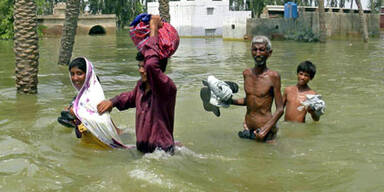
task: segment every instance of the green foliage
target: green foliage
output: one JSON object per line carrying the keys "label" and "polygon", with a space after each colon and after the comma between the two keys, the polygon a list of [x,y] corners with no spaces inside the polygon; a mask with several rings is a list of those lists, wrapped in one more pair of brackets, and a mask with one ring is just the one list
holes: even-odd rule
{"label": "green foliage", "polygon": [[48,26],[42,25],[38,25],[37,32],[39,37],[43,37],[43,30],[48,28],[46,27]]}
{"label": "green foliage", "polygon": [[37,12],[38,15],[42,15],[45,7],[47,3],[46,0],[36,0]]}
{"label": "green foliage", "polygon": [[[289,0],[248,0],[246,6],[246,10],[248,10],[252,11],[252,17],[256,18],[254,17],[260,18],[260,16],[262,13],[266,5],[285,5],[283,4]],[[229,1],[234,2],[230,5],[237,4],[241,5],[243,4],[239,2],[243,0],[231,0]]]}
{"label": "green foliage", "polygon": [[117,18],[117,24],[119,28],[123,28],[129,24],[138,14],[143,13],[144,8],[140,1],[136,0],[88,0],[89,9],[91,14],[116,14]]}
{"label": "green foliage", "polygon": [[12,0],[0,0],[0,39],[11,39],[13,36],[13,5],[14,1]]}
{"label": "green foliage", "polygon": [[60,2],[65,2],[65,0],[35,0],[37,7],[37,15],[49,15],[53,13],[53,9],[54,5]]}
{"label": "green foliage", "polygon": [[371,9],[372,13],[380,13],[381,9],[381,7],[383,4],[384,3],[380,0],[370,0],[369,3],[369,8]]}

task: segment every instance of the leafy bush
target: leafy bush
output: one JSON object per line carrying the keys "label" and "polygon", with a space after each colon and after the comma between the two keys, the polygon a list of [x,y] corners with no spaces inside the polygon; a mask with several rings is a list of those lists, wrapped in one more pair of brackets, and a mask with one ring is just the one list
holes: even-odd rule
{"label": "leafy bush", "polygon": [[13,0],[0,0],[0,39],[11,39],[13,36]]}

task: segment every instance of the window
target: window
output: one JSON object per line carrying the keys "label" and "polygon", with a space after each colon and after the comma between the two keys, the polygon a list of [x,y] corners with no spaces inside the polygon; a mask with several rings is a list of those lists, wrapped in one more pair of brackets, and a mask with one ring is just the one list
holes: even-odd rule
{"label": "window", "polygon": [[213,7],[208,7],[207,10],[207,15],[213,15],[214,9]]}
{"label": "window", "polygon": [[216,36],[215,35],[216,29],[212,28],[214,29],[205,29],[205,36],[210,37]]}

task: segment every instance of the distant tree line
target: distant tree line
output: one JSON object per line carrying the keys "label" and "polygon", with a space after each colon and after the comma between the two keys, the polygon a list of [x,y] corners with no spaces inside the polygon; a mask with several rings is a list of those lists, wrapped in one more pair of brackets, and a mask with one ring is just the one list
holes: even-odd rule
{"label": "distant tree line", "polygon": [[[80,13],[87,11],[91,14],[116,14],[117,18],[117,26],[121,29],[128,25],[131,20],[138,14],[146,11],[146,0],[80,0]],[[238,10],[252,10],[252,17],[260,17],[261,14],[266,5],[283,5],[289,0],[230,0],[230,9],[235,11]],[[11,39],[13,36],[13,10],[14,0],[0,0],[0,39]],[[35,0],[37,8],[37,15],[47,15],[52,14],[54,5],[60,2],[65,2],[65,0]],[[353,0],[325,0],[326,6],[343,8],[349,6]],[[369,6],[373,12],[378,13],[382,4],[381,0],[369,0]],[[319,0],[293,0],[298,6],[304,6],[317,5]],[[149,2],[154,0],[148,0]]]}
{"label": "distant tree line", "polygon": [[144,8],[143,4],[144,2],[136,0],[89,0],[86,2],[83,0],[82,4],[83,10],[88,6],[90,14],[116,14],[117,18],[117,24],[118,28],[123,28],[129,24],[137,15],[144,12]]}
{"label": "distant tree line", "polygon": [[[119,28],[123,28],[128,25],[133,19],[137,15],[145,11],[145,1],[135,0],[80,0],[80,13],[87,11],[91,14],[116,14],[117,18],[117,25]],[[14,4],[15,0],[0,0],[0,39],[12,39],[13,35],[13,24]],[[53,13],[53,9],[56,4],[60,2],[67,2],[64,0],[35,0],[37,8],[37,15],[49,15]]]}

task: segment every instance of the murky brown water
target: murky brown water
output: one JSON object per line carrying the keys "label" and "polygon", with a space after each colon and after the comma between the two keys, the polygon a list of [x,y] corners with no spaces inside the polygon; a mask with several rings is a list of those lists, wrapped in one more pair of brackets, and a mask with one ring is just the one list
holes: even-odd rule
{"label": "murky brown water", "polygon": [[[119,150],[103,151],[94,149],[80,143],[71,129],[65,128],[56,122],[57,115],[70,101],[75,94],[68,77],[67,68],[57,65],[59,38],[41,39],[40,46],[39,94],[32,96],[16,96],[14,82],[14,57],[12,49],[12,42],[0,40],[0,191],[384,191],[384,162],[383,119],[384,97],[384,37],[373,39],[366,45],[357,40],[331,41],[326,44],[301,43],[289,41],[272,41],[274,51],[268,66],[280,72],[282,79],[282,87],[296,83],[296,65],[304,60],[312,60],[317,66],[318,72],[310,86],[322,95],[327,104],[327,111],[318,124],[310,120],[305,124],[281,122],[276,144],[264,144],[238,138],[236,134],[241,128],[245,108],[235,106],[222,110],[222,116],[218,118],[203,110],[199,95],[201,80],[212,74],[219,78],[239,82],[241,89],[238,97],[244,96],[242,81],[242,70],[253,65],[249,50],[249,43],[226,41],[219,39],[182,39],[179,49],[170,62],[167,72],[174,80],[178,88],[175,121],[175,138],[186,146],[177,149],[174,157],[158,152],[144,156],[134,150],[129,151]],[[134,56],[136,51],[127,35],[119,33],[115,36],[77,36],[74,56],[86,56],[95,66],[107,97],[111,97],[123,91],[133,88],[139,77]],[[124,138],[134,143],[134,109],[123,112],[114,110],[111,115],[119,127],[129,129],[130,136]]]}

